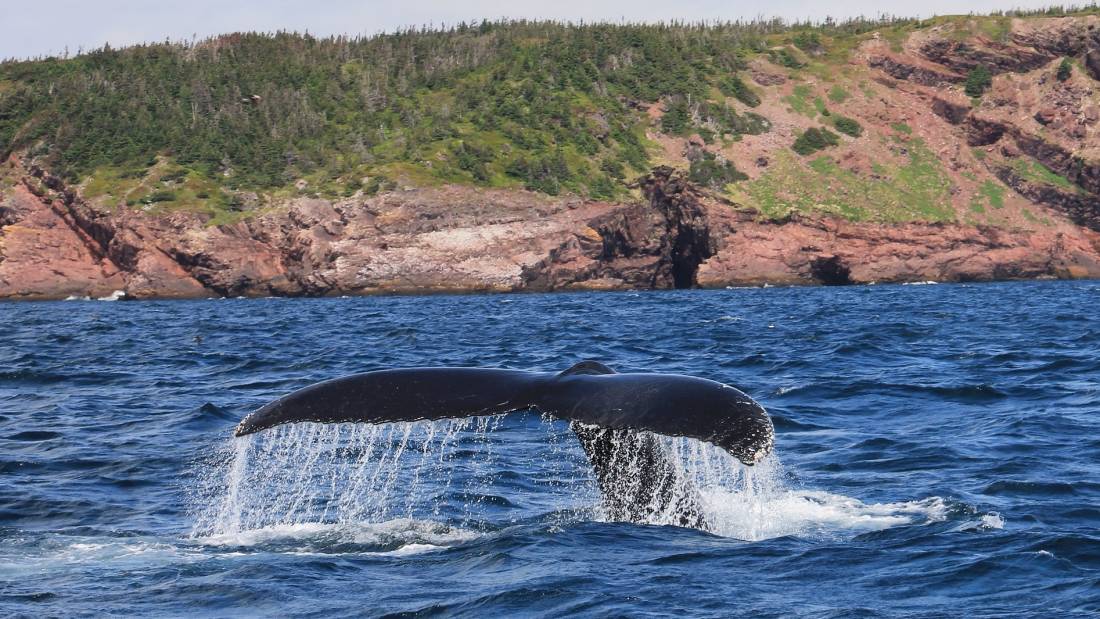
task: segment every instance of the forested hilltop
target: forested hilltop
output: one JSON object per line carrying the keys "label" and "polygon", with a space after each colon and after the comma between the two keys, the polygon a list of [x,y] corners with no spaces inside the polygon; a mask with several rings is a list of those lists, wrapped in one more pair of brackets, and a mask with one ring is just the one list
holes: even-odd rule
{"label": "forested hilltop", "polygon": [[[319,38],[294,34],[233,34],[189,44],[152,44],[119,49],[104,48],[76,56],[0,64],[0,142],[5,154],[24,149],[73,183],[94,176],[93,192],[123,192],[131,203],[212,199],[231,206],[235,199],[221,189],[275,190],[305,179],[313,192],[334,197],[381,190],[394,183],[441,182],[527,188],[551,194],[567,191],[604,199],[621,196],[625,185],[651,166],[656,151],[646,129],[674,136],[700,135],[706,143],[728,144],[770,131],[770,119],[759,111],[761,85],[748,78],[749,63],[760,58],[799,82],[844,77],[840,73],[856,44],[876,30],[892,41],[945,20],[832,21],[816,26],[768,21],[707,25],[571,25],[537,22],[484,23],[361,38]],[[695,165],[698,179],[718,187],[744,178],[744,173],[704,149]],[[812,131],[794,148],[803,154],[835,143],[837,130],[858,137],[859,122],[839,115],[822,131]],[[161,156],[171,187],[130,188]],[[805,113],[804,106],[826,107],[803,87],[796,89],[788,104]],[[839,108],[848,94],[842,85],[828,91],[831,106]],[[664,114],[657,122],[643,110],[659,102]],[[1007,17],[982,18],[997,28]]]}
{"label": "forested hilltop", "polygon": [[[71,180],[114,168],[120,176],[139,174],[162,154],[187,170],[231,188],[276,188],[309,177],[323,190],[354,194],[363,176],[375,179],[364,188],[371,192],[395,177],[529,188],[554,194],[566,189],[597,197],[615,197],[625,180],[645,171],[650,163],[639,105],[667,100],[672,108],[661,126],[669,133],[685,134],[704,124],[708,135],[734,141],[742,134],[768,131],[765,117],[725,106],[723,92],[754,106],[760,102],[741,76],[749,59],[786,40],[810,50],[821,47],[821,37],[846,37],[885,24],[858,22],[812,29],[788,27],[778,22],[701,26],[679,25],[575,26],[552,23],[485,23],[437,31],[411,31],[368,38],[316,38],[294,34],[233,34],[192,44],[154,44],[115,50],[107,47],[72,58],[6,63],[0,69],[0,142],[9,150],[28,147]],[[801,67],[795,55],[781,49],[780,62]]]}
{"label": "forested hilltop", "polygon": [[761,283],[828,283],[1100,276],[1100,10],[1092,9],[794,25],[775,21],[717,24],[567,24],[540,22],[487,22],[358,38],[288,34],[232,34],[195,42],[153,44],[0,64],[0,297],[43,298],[124,291],[131,296],[322,294],[440,290],[685,287]]}

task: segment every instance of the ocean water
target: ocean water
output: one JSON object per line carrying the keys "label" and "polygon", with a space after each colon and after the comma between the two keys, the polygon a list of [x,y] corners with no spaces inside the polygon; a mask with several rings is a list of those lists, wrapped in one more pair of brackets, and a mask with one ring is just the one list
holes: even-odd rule
{"label": "ocean water", "polygon": [[[576,616],[861,617],[1097,616],[1100,604],[1100,282],[1029,282],[1025,283],[537,295],[0,304],[0,615]],[[619,370],[687,373],[733,384],[758,399],[774,417],[776,454],[752,470],[694,440],[667,440],[701,490],[712,531],[606,521],[583,453],[563,423],[528,415],[383,426],[288,426],[242,439],[231,439],[232,428],[250,409],[320,379],[373,369],[427,365],[506,367],[557,372],[582,359],[597,359]]]}

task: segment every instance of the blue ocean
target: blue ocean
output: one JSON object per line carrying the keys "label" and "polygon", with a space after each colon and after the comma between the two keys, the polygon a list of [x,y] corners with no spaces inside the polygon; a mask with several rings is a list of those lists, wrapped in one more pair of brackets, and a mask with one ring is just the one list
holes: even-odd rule
{"label": "blue ocean", "polygon": [[[1021,282],[997,284],[738,289],[709,291],[143,302],[0,303],[0,616],[127,616],[916,617],[1097,616],[1100,606],[1100,282]],[[374,426],[294,424],[239,439],[231,435],[240,418],[268,401],[319,380],[376,369],[416,366],[467,366],[559,371],[588,358],[625,372],[668,372],[709,378],[739,387],[767,408],[777,429],[774,455],[752,468],[689,438],[671,440],[702,494],[713,531],[608,521],[582,450],[565,423],[527,414]]]}

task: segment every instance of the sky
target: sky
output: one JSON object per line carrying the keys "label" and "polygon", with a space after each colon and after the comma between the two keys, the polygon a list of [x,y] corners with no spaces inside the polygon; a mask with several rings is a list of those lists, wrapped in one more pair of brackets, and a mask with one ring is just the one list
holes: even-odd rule
{"label": "sky", "polygon": [[1057,0],[924,0],[918,3],[893,0],[836,0],[832,2],[797,0],[296,0],[40,0],[0,0],[0,58],[28,58],[98,48],[105,43],[118,47],[139,42],[185,40],[234,31],[307,31],[316,35],[343,34],[375,34],[410,26],[441,25],[501,18],[544,18],[572,21],[689,21],[749,19],[760,16],[818,20],[831,16],[838,19],[885,14],[918,17],[1018,8],[1036,8],[1053,4]]}

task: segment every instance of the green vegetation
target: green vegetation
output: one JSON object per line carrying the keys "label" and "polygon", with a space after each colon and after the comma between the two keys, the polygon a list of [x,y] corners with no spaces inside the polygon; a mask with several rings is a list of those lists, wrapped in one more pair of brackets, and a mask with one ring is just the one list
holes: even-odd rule
{"label": "green vegetation", "polygon": [[[591,27],[571,28],[549,24],[479,25],[442,32],[405,33],[367,39],[317,39],[293,35],[233,35],[192,45],[147,45],[119,51],[107,48],[71,59],[0,64],[0,80],[15,85],[0,94],[0,141],[5,153],[20,147],[44,156],[52,167],[73,181],[114,167],[140,173],[157,154],[168,157],[183,169],[233,189],[284,188],[300,177],[341,195],[359,179],[393,164],[407,164],[409,175],[490,185],[518,183],[553,188],[557,184],[583,193],[592,178],[604,182],[600,172],[587,169],[590,156],[612,157],[637,174],[648,164],[637,115],[623,106],[623,98],[653,101],[668,95],[702,95],[709,80],[739,66],[738,52],[751,41],[706,30],[683,42],[660,28]],[[547,173],[545,162],[565,160],[568,173]],[[610,56],[632,54],[631,66],[611,67]]]}
{"label": "green vegetation", "polygon": [[992,84],[992,75],[987,67],[983,65],[979,65],[970,70],[967,77],[964,88],[965,93],[971,97],[981,97],[984,93]]}
{"label": "green vegetation", "polygon": [[768,50],[768,56],[772,62],[780,66],[791,69],[798,69],[807,66],[796,57],[792,51],[785,47],[783,48]]}
{"label": "green vegetation", "polygon": [[846,100],[850,98],[850,93],[842,87],[838,85],[834,85],[828,92],[828,97],[830,101],[836,104],[844,103]]}
{"label": "green vegetation", "polygon": [[143,202],[152,204],[153,203],[176,201],[177,197],[176,193],[168,190],[159,190],[150,194],[141,201]]}
{"label": "green vegetation", "polygon": [[684,97],[676,97],[669,102],[661,119],[662,130],[666,133],[677,135],[683,135],[687,133],[692,126],[688,102]]}
{"label": "green vegetation", "polygon": [[742,115],[723,103],[702,102],[690,103],[687,97],[677,95],[669,99],[665,112],[661,119],[662,130],[666,133],[683,136],[694,132],[700,134],[709,143],[717,135],[735,139],[742,134],[757,135],[766,132],[770,129],[770,124],[764,116],[750,112]]}
{"label": "green vegetation", "polygon": [[1050,185],[1065,190],[1076,190],[1080,188],[1064,177],[1047,168],[1040,163],[1032,159],[1024,157],[1018,157],[1011,162],[1011,168],[1018,176],[1027,181]]}
{"label": "green vegetation", "polygon": [[891,128],[895,131],[900,134],[908,135],[912,135],[913,129],[907,123],[902,122],[891,124]]}
{"label": "green vegetation", "polygon": [[857,138],[862,135],[863,129],[861,125],[858,121],[844,116],[835,116],[833,122],[836,129],[841,132],[852,137]]}
{"label": "green vegetation", "polygon": [[990,206],[996,209],[1000,209],[1004,207],[1004,196],[1005,188],[1001,185],[991,180],[986,180],[979,186],[977,194],[985,199]]}
{"label": "green vegetation", "polygon": [[801,155],[806,156],[825,148],[839,144],[839,136],[824,128],[809,128],[800,135],[796,139],[792,146],[792,150]]}
{"label": "green vegetation", "polygon": [[715,154],[704,150],[701,156],[690,162],[689,179],[694,182],[715,189],[722,189],[728,184],[747,179],[749,177],[735,168],[732,162],[724,159],[720,160]]}
{"label": "green vegetation", "polygon": [[761,102],[760,96],[744,82],[739,75],[733,75],[722,79],[718,83],[718,87],[721,92],[728,96],[732,96],[743,103],[751,107],[757,107]]}
{"label": "green vegetation", "polygon": [[803,51],[810,54],[819,54],[824,52],[825,48],[818,33],[814,32],[801,31],[795,34],[792,39],[792,43],[798,48]]}
{"label": "green vegetation", "polygon": [[817,117],[817,111],[811,99],[813,95],[812,91],[809,85],[805,84],[796,84],[792,90],[792,94],[784,98],[784,101],[788,103],[795,112],[813,119]]}
{"label": "green vegetation", "polygon": [[[894,46],[919,29],[950,23],[965,32],[1002,36],[1009,13],[1003,18],[949,18],[785,24],[777,20],[727,24],[577,25],[527,21],[463,24],[442,31],[414,30],[361,38],[242,33],[197,42],[142,45],[120,50],[107,47],[73,57],[0,62],[0,158],[22,151],[108,205],[128,204],[154,213],[185,209],[211,212],[214,221],[233,221],[275,198],[297,195],[347,197],[415,185],[458,183],[489,187],[522,187],[550,194],[569,192],[601,199],[626,198],[636,178],[665,155],[645,134],[657,130],[683,138],[696,134],[727,149],[742,136],[770,131],[769,119],[740,105],[759,108],[764,91],[746,78],[750,63],[764,58],[785,69],[794,86],[784,102],[815,125],[798,136],[788,151],[753,181],[721,157],[703,153],[690,162],[689,176],[699,184],[752,197],[770,214],[817,208],[859,219],[949,219],[951,199],[939,164],[907,124],[899,123],[881,139],[903,141],[907,151],[894,162],[876,162],[875,179],[840,167],[823,152],[840,142],[837,132],[859,139],[866,129],[844,113],[853,96],[876,100],[876,88],[846,63],[850,53],[874,32]],[[1072,183],[1023,157],[1011,164],[1020,177],[1065,188]],[[989,68],[978,66],[967,76],[966,93],[979,97],[993,84]],[[1003,204],[1003,186],[987,182],[976,195],[984,208]],[[1058,66],[1057,79],[1069,79],[1074,64],[1067,58]],[[645,110],[663,112],[655,123]]]}
{"label": "green vegetation", "polygon": [[979,30],[991,40],[1003,43],[1007,42],[1011,31],[1011,18],[1000,16],[983,19],[979,22]]}
{"label": "green vegetation", "polygon": [[1067,81],[1072,75],[1073,64],[1069,58],[1063,58],[1056,71],[1056,79],[1061,82]]}
{"label": "green vegetation", "polygon": [[[610,185],[621,191],[651,164],[644,134],[649,122],[637,104],[668,106],[662,127],[674,134],[697,132],[709,139],[768,131],[768,121],[756,114],[738,114],[711,95],[717,91],[756,107],[761,97],[738,76],[751,56],[762,55],[791,68],[804,65],[794,47],[774,49],[774,36],[794,37],[801,48],[814,51],[832,41],[866,33],[886,22],[860,20],[812,28],[773,21],[714,25],[567,25],[543,22],[466,23],[444,31],[409,31],[365,38],[315,38],[307,35],[242,33],[191,43],[141,45],[120,50],[107,47],[74,57],[0,63],[0,156],[24,150],[69,181],[97,185],[101,195],[140,202],[151,193],[134,192],[134,185],[161,159],[175,177],[163,182],[201,184],[208,200],[239,191],[337,196],[375,192],[396,184],[460,183],[608,195]],[[200,192],[171,187],[177,198],[155,204],[189,204]]]}
{"label": "green vegetation", "polygon": [[921,139],[913,139],[906,143],[907,154],[896,161],[887,161],[875,164],[873,177],[842,168],[828,156],[820,156],[808,161],[790,154],[779,154],[760,178],[741,182],[733,187],[733,197],[745,203],[757,205],[767,217],[781,217],[793,212],[822,211],[855,220],[891,222],[908,221],[953,221],[956,216],[951,205],[950,180],[940,161]]}

